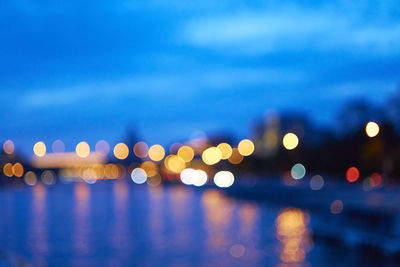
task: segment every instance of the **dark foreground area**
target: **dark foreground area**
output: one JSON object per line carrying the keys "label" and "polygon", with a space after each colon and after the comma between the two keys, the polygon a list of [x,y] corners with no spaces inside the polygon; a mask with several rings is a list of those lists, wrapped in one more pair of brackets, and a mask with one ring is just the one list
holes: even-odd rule
{"label": "dark foreground area", "polygon": [[[237,195],[243,191],[237,184],[229,193],[213,188],[197,188],[180,185],[170,185],[155,187],[136,185],[122,181],[104,181],[91,185],[83,183],[64,184],[48,187],[38,184],[33,187],[0,188],[0,266],[22,266],[26,263],[32,266],[231,266],[397,266],[393,258],[388,258],[377,250],[357,247],[350,248],[339,241],[313,234],[315,225],[320,229],[322,223],[329,225],[329,221],[322,221],[318,209],[296,208],[288,201],[281,202],[248,198]],[[349,233],[338,232],[338,236]]]}

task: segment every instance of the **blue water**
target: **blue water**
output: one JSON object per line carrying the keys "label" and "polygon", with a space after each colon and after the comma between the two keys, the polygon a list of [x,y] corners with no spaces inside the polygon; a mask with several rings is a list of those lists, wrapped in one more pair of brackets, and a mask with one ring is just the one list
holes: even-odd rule
{"label": "blue water", "polygon": [[230,266],[340,266],[346,263],[350,266],[358,262],[359,257],[350,252],[313,240],[311,225],[312,215],[300,210],[293,211],[265,203],[233,199],[228,197],[221,191],[214,189],[200,189],[180,185],[153,187],[117,181],[115,182],[101,182],[91,185],[79,183],[46,187],[40,184],[34,187],[4,188],[0,190],[0,249],[19,256],[34,266]]}

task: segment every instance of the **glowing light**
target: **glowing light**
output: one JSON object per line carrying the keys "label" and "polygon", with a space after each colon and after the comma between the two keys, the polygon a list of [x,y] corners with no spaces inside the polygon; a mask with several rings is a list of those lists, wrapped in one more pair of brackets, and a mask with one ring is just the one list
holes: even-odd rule
{"label": "glowing light", "polygon": [[291,150],[297,147],[299,142],[299,140],[297,136],[293,133],[288,133],[284,136],[283,140],[283,144],[284,146],[287,150]]}
{"label": "glowing light", "polygon": [[208,165],[213,165],[217,163],[221,160],[222,156],[222,154],[220,150],[216,147],[210,147],[203,151],[202,156],[202,161]]}
{"label": "glowing light", "polygon": [[117,165],[115,164],[106,164],[104,167],[105,173],[105,177],[109,179],[115,179],[119,177],[120,173],[120,171]]}
{"label": "glowing light", "polygon": [[234,176],[231,172],[227,171],[220,171],[216,173],[214,177],[214,182],[218,187],[222,188],[226,188],[231,186],[234,182]]}
{"label": "glowing light", "polygon": [[6,154],[10,154],[9,155],[14,153],[15,149],[15,147],[13,141],[9,140],[8,140],[3,143],[3,149]]}
{"label": "glowing light", "polygon": [[185,162],[181,157],[174,155],[169,155],[165,160],[164,164],[169,171],[176,173],[180,173],[186,166]]}
{"label": "glowing light", "polygon": [[206,172],[202,170],[196,170],[197,174],[192,181],[193,185],[198,187],[206,184],[208,179],[208,176]]}
{"label": "glowing light", "polygon": [[336,200],[332,202],[330,206],[330,210],[332,214],[340,214],[343,210],[343,204],[341,200]]}
{"label": "glowing light", "polygon": [[382,175],[380,175],[380,174],[376,172],[374,173],[370,176],[370,183],[372,187],[375,187],[381,185],[382,181]]}
{"label": "glowing light", "polygon": [[161,145],[156,144],[156,145],[151,146],[148,152],[148,155],[151,160],[156,161],[160,161],[164,158],[165,154],[165,150],[164,149]]}
{"label": "glowing light", "polygon": [[22,177],[24,173],[24,169],[22,164],[17,162],[18,163],[15,163],[12,167],[12,172],[14,176],[18,177]]}
{"label": "glowing light", "polygon": [[187,185],[202,186],[207,182],[208,178],[207,174],[205,171],[201,170],[197,170],[190,168],[186,168],[188,169],[184,169],[180,174],[180,178],[182,182],[183,183]]}
{"label": "glowing light", "polygon": [[285,263],[279,266],[301,266],[303,261],[305,260],[306,256],[306,252],[310,249],[311,243],[310,233],[307,227],[308,222],[308,218],[305,213],[298,209],[294,208],[288,208],[283,211],[279,215],[275,222],[277,233],[277,238],[281,243],[282,247],[280,257],[281,261]]}
{"label": "glowing light", "polygon": [[194,177],[198,175],[197,174],[196,170],[189,168],[185,169],[180,173],[180,178],[183,184],[190,185],[194,184],[193,183]]}
{"label": "glowing light", "polygon": [[373,137],[377,136],[379,133],[380,129],[378,124],[374,122],[368,122],[365,128],[366,134],[370,137],[372,138]]}
{"label": "glowing light", "polygon": [[127,158],[129,154],[129,149],[127,145],[123,143],[117,143],[119,144],[115,145],[113,152],[115,157],[118,159],[122,160]]}
{"label": "glowing light", "polygon": [[90,147],[87,142],[81,141],[83,142],[78,143],[76,147],[76,153],[79,157],[84,158],[88,157],[90,153]]}
{"label": "glowing light", "polygon": [[243,156],[239,153],[238,148],[233,148],[232,150],[232,154],[230,158],[227,160],[232,164],[240,164],[243,160]]}
{"label": "glowing light", "polygon": [[31,171],[30,171],[26,172],[26,173],[24,177],[24,180],[27,185],[34,186],[37,182],[37,177],[35,173]]}
{"label": "glowing light", "polygon": [[46,144],[45,146],[44,142],[40,141],[38,142],[34,145],[33,150],[34,154],[39,157],[43,157],[46,153]]}
{"label": "glowing light", "polygon": [[6,163],[3,167],[3,171],[4,175],[8,176],[6,177],[11,177],[13,176],[13,172],[12,169],[13,165],[10,163]]}
{"label": "glowing light", "polygon": [[347,170],[346,175],[346,177],[347,181],[352,182],[354,182],[358,180],[360,176],[360,174],[359,170],[355,167],[351,167]]}
{"label": "glowing light", "polygon": [[145,170],[147,177],[152,177],[158,174],[158,168],[157,164],[151,161],[144,161],[140,166],[141,169]]}
{"label": "glowing light", "polygon": [[162,180],[160,175],[158,174],[152,177],[149,177],[147,180],[147,184],[153,187],[160,185]]}
{"label": "glowing light", "polygon": [[65,146],[62,140],[58,139],[59,140],[55,140],[52,144],[52,149],[53,153],[61,153],[65,151]]}
{"label": "glowing light", "polygon": [[148,154],[149,147],[148,146],[145,142],[139,142],[135,144],[133,150],[134,150],[134,154],[139,158],[146,158]]}
{"label": "glowing light", "polygon": [[227,143],[220,143],[217,147],[221,152],[222,156],[220,157],[223,159],[229,159],[231,157],[232,153],[232,147]]}
{"label": "glowing light", "polygon": [[55,182],[55,173],[53,171],[49,170],[45,170],[41,175],[41,180],[43,183],[44,184],[49,185],[53,185]]}
{"label": "glowing light", "polygon": [[132,181],[136,183],[137,184],[142,184],[146,182],[147,178],[146,171],[140,168],[135,168],[131,173],[131,177]]}
{"label": "glowing light", "polygon": [[183,146],[181,147],[180,147],[177,153],[177,155],[181,158],[186,162],[190,162],[193,159],[194,155],[194,150],[189,146]]}
{"label": "glowing light", "polygon": [[301,179],[305,176],[306,172],[305,166],[299,163],[293,166],[291,170],[291,174],[294,179]]}
{"label": "glowing light", "polygon": [[232,246],[229,251],[232,256],[236,258],[242,257],[244,255],[245,251],[245,247],[243,245],[239,244],[236,244]]}
{"label": "glowing light", "polygon": [[109,153],[110,149],[110,147],[108,143],[104,140],[101,140],[96,143],[95,148],[96,153],[98,153],[105,156]]}
{"label": "glowing light", "polygon": [[324,181],[323,177],[319,175],[316,175],[312,177],[310,181],[310,188],[313,190],[320,190],[324,185]]}
{"label": "glowing light", "polygon": [[238,149],[239,153],[243,156],[247,156],[251,155],[254,151],[254,145],[252,141],[248,139],[243,139],[245,140],[240,141],[238,145]]}

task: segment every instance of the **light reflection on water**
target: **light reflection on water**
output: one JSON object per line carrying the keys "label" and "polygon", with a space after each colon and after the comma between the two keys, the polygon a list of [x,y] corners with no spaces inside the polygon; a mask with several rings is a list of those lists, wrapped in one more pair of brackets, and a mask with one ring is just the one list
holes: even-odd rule
{"label": "light reflection on water", "polygon": [[309,257],[312,247],[312,240],[308,213],[294,208],[280,210],[280,208],[254,202],[230,198],[217,189],[198,189],[179,185],[152,187],[134,185],[123,181],[90,184],[80,183],[48,187],[38,184],[32,188],[0,190],[0,248],[19,254],[35,266],[131,266],[132,264],[158,266],[172,265],[187,266],[195,264],[201,266],[224,266],[228,265],[255,266],[310,266]]}

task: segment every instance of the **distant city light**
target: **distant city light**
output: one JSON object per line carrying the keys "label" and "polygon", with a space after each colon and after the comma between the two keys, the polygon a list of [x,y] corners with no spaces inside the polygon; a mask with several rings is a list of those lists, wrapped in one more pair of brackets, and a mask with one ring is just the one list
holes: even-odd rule
{"label": "distant city light", "polygon": [[382,175],[376,172],[374,173],[370,176],[370,182],[371,186],[375,187],[381,185],[382,181]]}
{"label": "distant city light", "polygon": [[55,182],[55,173],[53,171],[49,170],[46,170],[42,172],[41,176],[41,180],[43,184],[49,185],[53,185]]}
{"label": "distant city light", "polygon": [[127,158],[129,154],[129,149],[127,145],[123,143],[118,143],[118,144],[114,146],[114,151],[113,149],[114,156],[118,159],[123,160]]}
{"label": "distant city light", "polygon": [[177,155],[181,158],[186,162],[190,162],[193,159],[194,155],[194,150],[189,146],[181,146],[178,150]]}
{"label": "distant city light", "polygon": [[379,125],[375,122],[368,122],[365,128],[366,134],[370,137],[372,138],[373,137],[377,136],[380,130]]}
{"label": "distant city light", "polygon": [[151,161],[144,161],[140,166],[140,168],[144,170],[146,172],[147,176],[147,177],[151,177],[157,175],[158,173],[158,168],[157,164]]}
{"label": "distant city light", "polygon": [[6,163],[3,167],[3,171],[4,175],[8,176],[6,177],[11,177],[13,176],[13,172],[12,169],[13,165],[10,163]]}
{"label": "distant city light", "polygon": [[141,141],[142,142],[137,142],[134,146],[133,150],[135,155],[139,158],[146,158],[148,156],[148,152],[149,148],[147,144],[146,143]]}
{"label": "distant city light", "polygon": [[232,153],[232,147],[227,143],[220,143],[217,147],[221,152],[222,153],[222,157],[220,158],[225,159],[229,159],[231,157]]}
{"label": "distant city light", "polygon": [[197,170],[195,170],[191,168],[189,168],[182,170],[182,172],[180,174],[180,179],[183,184],[188,185],[192,185],[193,183],[194,178],[198,175],[196,171]]}
{"label": "distant city light", "polygon": [[146,182],[147,178],[146,172],[143,169],[139,168],[135,168],[131,173],[131,177],[132,181],[136,183],[137,184],[142,184]]}
{"label": "distant city light", "polygon": [[359,170],[355,167],[351,167],[347,170],[346,174],[346,178],[348,182],[354,182],[358,180],[360,176],[360,174]]}
{"label": "distant city light", "polygon": [[222,188],[226,188],[231,186],[234,182],[234,176],[231,172],[227,171],[220,171],[216,173],[214,177],[214,182],[218,187]]}
{"label": "distant city light", "polygon": [[148,155],[151,160],[156,161],[160,161],[164,158],[165,154],[165,150],[164,149],[161,145],[156,144],[156,145],[151,146],[148,152]]}
{"label": "distant city light", "polygon": [[180,173],[186,166],[185,161],[180,157],[176,155],[170,155],[168,156],[167,156],[164,162],[165,167],[170,171],[176,173]]}
{"label": "distant city light", "polygon": [[207,183],[208,177],[207,173],[203,170],[196,170],[197,174],[197,176],[195,176],[192,182],[193,182],[193,185],[198,187],[201,186],[205,185]]}
{"label": "distant city light", "polygon": [[147,184],[153,187],[157,186],[161,184],[162,180],[161,176],[158,174],[152,177],[148,177],[147,180]]}
{"label": "distant city light", "polygon": [[59,139],[57,140],[55,140],[52,144],[52,149],[53,153],[61,153],[65,151],[65,146],[63,141]]}
{"label": "distant city light", "polygon": [[232,150],[232,154],[229,158],[228,161],[232,164],[240,164],[243,160],[243,156],[239,153],[238,148],[233,148]]}
{"label": "distant city light", "polygon": [[37,177],[35,173],[31,171],[29,171],[25,173],[24,180],[27,185],[34,186],[37,182]]}
{"label": "distant city light", "polygon": [[316,175],[312,177],[310,181],[310,188],[313,190],[320,190],[324,185],[324,181],[323,177],[319,175]]}
{"label": "distant city light", "polygon": [[239,153],[243,156],[247,156],[251,155],[254,151],[254,145],[252,141],[248,139],[243,139],[245,140],[240,141],[238,145],[238,149]]}
{"label": "distant city light", "polygon": [[209,165],[213,165],[217,163],[221,160],[222,156],[221,150],[216,147],[210,147],[203,151],[202,155],[202,159],[205,164]]}
{"label": "distant city light", "polygon": [[84,158],[88,157],[90,153],[90,147],[87,142],[81,141],[83,142],[78,143],[75,150],[76,150],[76,153],[79,157]]}
{"label": "distant city light", "polygon": [[103,140],[101,140],[96,143],[95,148],[96,153],[98,153],[105,156],[109,153],[110,149],[110,146],[107,141]]}
{"label": "distant city light", "polygon": [[305,166],[300,163],[298,163],[294,165],[291,170],[291,175],[295,180],[301,179],[305,176],[306,172]]}
{"label": "distant city light", "polygon": [[15,149],[15,147],[13,141],[9,140],[6,140],[3,144],[3,149],[6,154],[10,154],[9,155],[14,153]]}
{"label": "distant city light", "polygon": [[330,210],[332,214],[340,214],[343,210],[343,204],[341,200],[336,200],[332,202],[330,206]]}
{"label": "distant city light", "polygon": [[44,142],[40,141],[36,143],[35,144],[33,148],[33,151],[35,155],[39,157],[43,157],[46,153],[46,144],[45,146]]}
{"label": "distant city light", "polygon": [[283,138],[283,143],[284,147],[288,150],[292,150],[296,148],[298,146],[299,142],[299,140],[297,136],[293,133],[287,133]]}
{"label": "distant city light", "polygon": [[203,186],[207,181],[208,177],[206,172],[202,170],[197,170],[190,168],[185,168],[180,174],[180,178],[183,184],[190,185],[199,186]]}
{"label": "distant city light", "polygon": [[14,164],[13,163],[12,170],[12,174],[17,177],[22,177],[24,173],[24,169],[22,164],[18,162]]}

